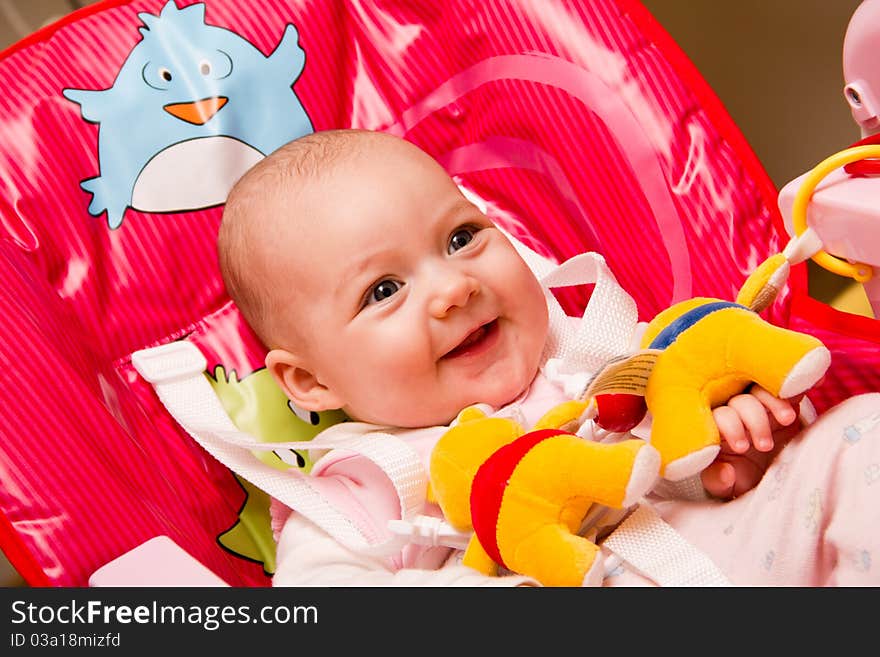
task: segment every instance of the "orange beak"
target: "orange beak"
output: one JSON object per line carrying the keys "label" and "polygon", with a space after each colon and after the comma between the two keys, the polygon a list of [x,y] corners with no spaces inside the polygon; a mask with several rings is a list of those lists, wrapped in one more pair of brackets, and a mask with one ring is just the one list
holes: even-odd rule
{"label": "orange beak", "polygon": [[205,123],[215,115],[228,101],[228,97],[218,96],[202,99],[194,102],[170,104],[164,106],[163,109],[175,117],[192,124],[197,125],[201,125]]}

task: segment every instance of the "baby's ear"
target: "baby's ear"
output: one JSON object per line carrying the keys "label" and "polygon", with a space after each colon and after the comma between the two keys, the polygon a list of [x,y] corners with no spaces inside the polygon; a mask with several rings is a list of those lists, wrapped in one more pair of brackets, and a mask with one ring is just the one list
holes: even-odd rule
{"label": "baby's ear", "polygon": [[302,359],[295,354],[283,349],[273,349],[267,355],[265,361],[267,368],[277,383],[291,401],[305,410],[314,411],[331,410],[341,408],[343,404],[336,394],[320,382],[316,376]]}

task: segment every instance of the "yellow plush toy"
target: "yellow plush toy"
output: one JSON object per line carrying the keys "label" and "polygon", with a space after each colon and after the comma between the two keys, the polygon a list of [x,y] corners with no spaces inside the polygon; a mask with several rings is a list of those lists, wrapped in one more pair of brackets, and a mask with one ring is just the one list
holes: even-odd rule
{"label": "yellow plush toy", "polygon": [[642,342],[644,348],[660,350],[647,381],[645,402],[652,414],[651,443],[662,455],[661,475],[666,479],[677,480],[696,474],[711,463],[719,452],[719,434],[711,409],[722,404],[754,382],[781,398],[789,398],[806,391],[818,382],[830,364],[830,353],[816,337],[775,326],[763,320],[757,313],[742,305],[713,299],[697,298],[673,306],[659,314],[649,325]]}
{"label": "yellow plush toy", "polygon": [[[825,374],[831,355],[818,339],[769,324],[757,314],[772,298],[788,272],[788,261],[781,255],[769,259],[747,281],[734,303],[699,297],[675,305],[657,315],[647,327],[640,352],[609,364],[587,387],[582,397],[553,408],[529,433],[511,420],[487,417],[475,409],[466,409],[433,449],[430,465],[430,491],[450,523],[460,531],[474,531],[463,562],[483,573],[495,574],[499,566],[533,577],[545,585],[577,586],[601,582],[597,545],[578,534],[584,519],[594,503],[622,509],[636,503],[654,484],[659,475],[674,480],[697,474],[718,455],[720,436],[711,411],[755,381],[778,397],[792,397],[812,387]],[[589,442],[571,433],[589,416],[610,430],[629,430],[641,420],[646,409],[652,411],[651,445],[635,438],[611,444]]]}
{"label": "yellow plush toy", "polygon": [[578,418],[586,404],[573,401],[550,411],[529,434],[512,420],[487,417],[477,409],[466,409],[435,446],[430,461],[431,494],[456,530],[474,532],[463,557],[463,563],[485,574],[496,575],[499,566],[530,576],[549,586],[577,586],[598,584],[602,580],[601,560],[597,560],[598,546],[578,534],[582,522],[593,503],[622,509],[636,503],[656,482],[660,456],[645,442],[634,438],[614,444],[595,443],[551,427]]}
{"label": "yellow plush toy", "polygon": [[[779,398],[789,398],[807,391],[824,376],[831,359],[829,350],[816,337],[772,325],[757,314],[772,301],[788,274],[789,264],[784,254],[777,254],[766,261],[753,273],[742,287],[735,303],[712,298],[696,298],[678,303],[658,314],[648,325],[642,339],[642,351],[610,365],[591,382],[584,394],[585,399],[592,400],[598,425],[612,430],[625,431],[637,425],[647,409],[652,413],[651,443],[661,454],[661,477],[675,481],[697,474],[715,459],[721,439],[711,411],[755,382]],[[621,398],[631,401],[623,406],[631,413],[629,418],[612,417],[610,422],[602,419],[603,404],[621,406]],[[643,395],[644,402],[640,409],[638,403]]]}

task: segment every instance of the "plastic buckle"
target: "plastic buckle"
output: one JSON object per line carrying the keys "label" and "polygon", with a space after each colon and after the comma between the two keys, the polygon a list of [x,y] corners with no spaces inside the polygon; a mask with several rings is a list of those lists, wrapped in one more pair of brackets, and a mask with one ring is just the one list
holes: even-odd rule
{"label": "plastic buckle", "polygon": [[207,361],[199,349],[189,341],[181,340],[162,345],[137,351],[132,354],[132,363],[137,372],[146,380],[154,385],[173,382],[185,379],[204,372],[207,368]]}
{"label": "plastic buckle", "polygon": [[388,521],[388,528],[393,534],[417,545],[434,546],[445,546],[460,549],[466,549],[471,536],[471,532],[460,532],[440,518],[422,515],[416,515],[412,521],[393,519]]}

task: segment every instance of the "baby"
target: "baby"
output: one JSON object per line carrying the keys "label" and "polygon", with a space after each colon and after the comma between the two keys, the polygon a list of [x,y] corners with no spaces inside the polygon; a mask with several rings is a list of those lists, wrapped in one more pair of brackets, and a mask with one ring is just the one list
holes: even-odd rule
{"label": "baby", "polygon": [[[238,182],[228,197],[218,240],[221,270],[231,298],[268,348],[266,366],[291,401],[305,410],[342,409],[352,420],[323,432],[378,433],[400,437],[427,462],[431,447],[463,408],[478,404],[522,418],[528,427],[546,410],[566,399],[560,385],[542,373],[542,358],[548,333],[548,310],[542,287],[505,235],[469,201],[437,162],[407,141],[379,132],[341,130],[316,133],[291,142],[257,164]],[[778,452],[798,431],[796,400],[779,400],[758,387],[713,411],[724,444],[719,458],[700,475],[706,493],[701,501],[664,500],[656,508],[736,583],[821,584],[844,576],[829,565],[792,578],[790,568],[768,575],[762,547],[781,542],[805,564],[812,565],[819,547],[813,533],[790,528],[786,509],[779,503],[775,516],[762,505],[748,504],[769,479],[763,474]],[[521,576],[486,577],[460,565],[452,548],[410,545],[389,559],[353,552],[298,514],[286,517],[279,543],[275,584],[366,585],[518,585],[535,583]],[[311,473],[327,482],[328,494],[361,525],[376,534],[387,532],[387,521],[398,516],[388,478],[376,465],[337,449],[318,461]],[[824,453],[786,460],[781,469],[790,483],[797,467],[809,472],[819,491],[816,463],[828,463],[828,445]],[[618,567],[605,583],[634,583],[641,576]],[[783,477],[772,491],[779,501],[798,492]],[[768,539],[754,542],[744,556],[743,538],[766,531]],[[805,439],[801,431],[794,454],[822,441]],[[856,402],[875,412],[880,405],[872,395]],[[438,514],[437,506],[426,502],[425,513]],[[834,424],[833,410],[821,422]],[[812,508],[824,509],[820,494]],[[760,483],[755,493],[739,497]]]}

